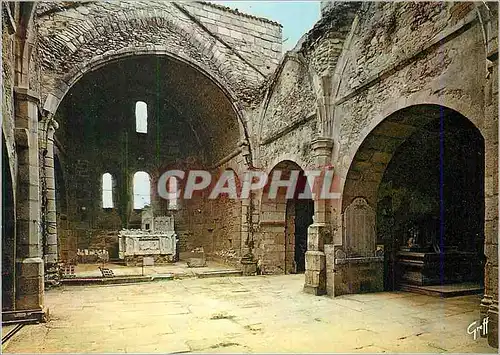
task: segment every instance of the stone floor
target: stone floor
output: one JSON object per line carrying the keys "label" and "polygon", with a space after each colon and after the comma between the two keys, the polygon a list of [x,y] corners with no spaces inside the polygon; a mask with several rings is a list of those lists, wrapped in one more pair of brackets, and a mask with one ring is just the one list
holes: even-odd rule
{"label": "stone floor", "polygon": [[302,292],[304,275],[288,275],[199,279],[193,278],[152,283],[117,286],[67,286],[47,292],[46,303],[50,310],[51,321],[44,324],[26,326],[2,347],[5,352],[13,353],[66,352],[140,352],[165,353],[188,352],[227,352],[231,353],[264,352],[468,352],[495,353],[495,349],[488,346],[484,338],[474,339],[466,331],[469,324],[478,318],[479,296],[467,296],[445,299],[402,292],[381,293],[343,296],[338,298],[316,297]]}
{"label": "stone floor", "polygon": [[188,268],[187,263],[188,262],[182,261],[176,263],[143,267],[139,266],[135,267],[111,263],[79,264],[75,266],[75,275],[78,277],[102,277],[101,272],[98,267],[103,267],[110,268],[116,276],[139,276],[143,274],[146,275],[157,275],[172,274],[178,278],[196,276],[195,274],[201,272],[221,271],[225,270],[229,271],[234,269],[224,264],[213,261],[207,261],[207,267]]}

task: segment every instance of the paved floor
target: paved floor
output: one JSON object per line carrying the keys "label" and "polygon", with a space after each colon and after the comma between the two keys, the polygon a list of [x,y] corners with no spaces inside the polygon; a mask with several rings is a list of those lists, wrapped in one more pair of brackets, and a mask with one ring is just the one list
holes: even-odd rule
{"label": "paved floor", "polygon": [[25,352],[151,352],[162,353],[185,352],[261,352],[472,352],[495,353],[483,337],[476,340],[466,333],[467,326],[478,318],[479,296],[467,296],[445,299],[400,292],[342,296],[334,299],[309,295],[302,292],[304,275],[268,276],[174,280],[155,283],[118,286],[75,286],[49,291],[46,295],[46,303],[50,308],[51,321],[45,324],[26,326],[4,346],[4,351],[12,353]]}

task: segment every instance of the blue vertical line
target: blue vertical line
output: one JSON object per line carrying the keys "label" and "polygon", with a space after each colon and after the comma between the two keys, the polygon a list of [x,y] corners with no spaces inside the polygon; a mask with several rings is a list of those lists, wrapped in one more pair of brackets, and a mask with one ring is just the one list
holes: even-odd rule
{"label": "blue vertical line", "polygon": [[440,106],[440,119],[439,140],[440,154],[439,177],[439,184],[440,206],[440,278],[441,284],[444,284],[444,248],[445,226],[445,212],[444,189],[444,110],[443,106]]}

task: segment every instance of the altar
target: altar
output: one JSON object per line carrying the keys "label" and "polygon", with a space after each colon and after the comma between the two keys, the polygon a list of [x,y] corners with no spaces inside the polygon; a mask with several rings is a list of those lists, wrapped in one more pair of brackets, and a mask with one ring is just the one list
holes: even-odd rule
{"label": "altar", "polygon": [[153,258],[155,264],[169,263],[177,261],[177,237],[174,227],[174,221],[173,217],[165,216],[154,217],[150,211],[144,211],[142,218],[142,225],[141,229],[124,229],[119,232],[119,258],[125,261],[127,266],[141,266],[144,258],[148,257]]}
{"label": "altar", "polygon": [[406,284],[419,285],[423,286],[476,281],[478,278],[478,270],[480,267],[476,253],[456,250],[455,248],[439,253],[432,251],[406,251],[402,250],[397,253],[397,259],[398,268],[396,276],[400,284]]}
{"label": "altar", "polygon": [[437,219],[433,220],[428,218],[410,228],[406,236],[400,240],[405,244],[400,245],[395,255],[396,267],[395,273],[396,279],[400,285],[413,285],[426,286],[478,281],[482,278],[481,273],[482,267],[480,258],[477,251],[465,249],[453,244],[459,240],[459,236],[447,235],[440,241],[439,234],[439,223]]}

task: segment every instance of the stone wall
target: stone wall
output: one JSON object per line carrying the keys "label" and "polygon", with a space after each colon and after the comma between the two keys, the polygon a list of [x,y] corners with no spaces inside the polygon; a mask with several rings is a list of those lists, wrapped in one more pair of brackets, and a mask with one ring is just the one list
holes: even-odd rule
{"label": "stone wall", "polygon": [[[461,29],[454,28],[458,19],[453,18],[452,3],[430,3],[415,7],[414,3],[401,3],[394,5],[379,3],[366,3],[366,14],[361,17],[349,50],[349,58],[341,82],[336,112],[340,149],[339,156],[344,156],[365,138],[360,134],[374,125],[368,120],[381,119],[390,112],[391,104],[394,112],[400,106],[422,103],[439,102],[456,109],[473,121],[477,121],[482,109],[482,100],[477,101],[477,93],[482,91],[478,71],[484,71],[484,48],[481,31],[473,12],[469,13],[469,20],[474,21],[476,25],[465,24]],[[473,64],[464,68],[461,53],[468,53],[468,60]],[[386,24],[393,18],[393,25],[384,32],[382,24]],[[414,98],[411,102],[403,103],[405,98]],[[448,13],[453,21],[447,21]],[[421,18],[426,16],[427,20],[422,22]],[[367,100],[374,104],[366,105]],[[470,27],[468,31],[460,33]]]}
{"label": "stone wall", "polygon": [[[340,2],[326,1],[322,4],[322,18],[295,48],[303,67],[292,65],[285,59],[271,79],[261,107],[261,115],[254,115],[261,123],[260,137],[277,136],[272,144],[272,139],[259,139],[257,164],[267,165],[286,150],[294,157],[294,147],[307,146],[314,134],[323,133],[319,128],[323,120],[332,121],[334,149],[331,161],[340,180],[344,195],[342,207],[338,210],[332,203],[332,226],[342,226],[342,212],[356,196],[363,196],[376,208],[378,184],[395,149],[419,126],[438,114],[419,105],[440,105],[463,115],[478,128],[485,141],[485,252],[487,257],[485,302],[494,299],[490,312],[492,319],[497,317],[498,262],[497,257],[498,246],[496,225],[498,221],[498,157],[498,115],[491,108],[497,105],[497,48],[497,5],[492,3],[484,4],[457,2],[438,3],[434,2],[376,2],[346,5]],[[309,135],[296,134],[304,125],[294,124],[295,120],[307,112],[314,112],[322,97],[328,101],[327,112],[316,115],[310,124],[317,129]],[[359,273],[338,266],[337,282],[345,283],[348,278],[363,284],[362,269]],[[397,117],[398,112],[413,123],[405,127],[386,121],[387,116]],[[342,228],[333,228],[336,243],[344,243]],[[334,293],[334,276],[330,273],[328,280],[329,293]],[[364,141],[367,155],[355,157]],[[327,258],[334,257],[333,245],[328,245]],[[320,85],[320,78],[328,78],[326,87]],[[330,259],[326,261],[327,268],[336,268]],[[413,114],[401,109],[410,108],[415,110]],[[311,157],[311,151],[303,155]]]}
{"label": "stone wall", "polygon": [[281,28],[279,24],[266,20],[240,14],[220,6],[200,3],[149,2],[147,8],[141,3],[123,1],[119,3],[99,2],[78,2],[70,4],[44,3],[37,7],[37,20],[39,24],[40,44],[43,73],[43,101],[50,94],[46,107],[51,111],[55,109],[71,85],[86,71],[111,59],[138,54],[155,54],[172,56],[193,64],[204,71],[229,93],[245,102],[267,74],[273,71],[281,54]]}
{"label": "stone wall", "polygon": [[266,19],[242,13],[227,7],[205,2],[187,2],[182,5],[201,22],[209,30],[238,52],[244,58],[250,60],[251,64],[260,72],[266,75],[271,74],[275,69],[281,57],[282,26],[277,23]]}
{"label": "stone wall", "polygon": [[2,209],[5,214],[8,210],[8,233],[3,234],[9,246],[4,251],[10,253],[10,256],[2,255],[3,260],[11,259],[15,249],[15,265],[10,263],[5,270],[11,275],[15,274],[15,279],[8,282],[10,290],[3,289],[5,298],[9,298],[9,305],[4,304],[4,310],[41,310],[43,306],[44,268],[42,257],[42,235],[45,226],[41,223],[39,167],[38,135],[39,127],[38,94],[37,57],[35,27],[31,16],[33,8],[32,3],[2,3],[2,91],[2,118],[3,160],[4,164],[3,175],[5,179],[4,191],[7,205]]}
{"label": "stone wall", "polygon": [[499,138],[498,125],[498,12],[498,4],[487,3],[491,10],[490,15],[482,9],[482,13],[485,21],[490,20],[489,25],[484,25],[487,39],[486,53],[489,61],[487,67],[488,73],[484,91],[485,112],[482,132],[487,144],[485,150],[485,225],[485,254],[487,259],[485,270],[485,296],[483,300],[482,315],[490,317],[493,321],[493,327],[488,338],[490,345],[498,347],[498,288],[498,218],[499,214],[498,205],[498,183],[499,179],[498,172],[498,155],[499,149],[498,142]]}
{"label": "stone wall", "polygon": [[[444,108],[466,117],[480,132],[485,142],[485,294],[482,312],[492,318],[492,335],[496,332],[498,313],[498,10],[497,3],[439,2],[373,2],[369,3],[322,1],[322,18],[285,57],[281,59],[281,25],[205,2],[180,3],[153,1],[146,4],[133,1],[107,2],[37,3],[35,22],[38,37],[30,29],[32,4],[13,5],[14,17],[3,11],[3,77],[2,128],[17,203],[18,273],[18,307],[42,307],[40,206],[38,132],[39,108],[44,108],[43,114],[55,113],[61,127],[55,138],[59,157],[65,162],[63,170],[67,210],[59,215],[59,253],[70,259],[74,248],[114,248],[114,231],[139,219],[139,213],[131,209],[131,174],[139,169],[148,171],[156,179],[162,163],[176,163],[195,155],[207,167],[215,164],[241,172],[246,166],[241,155],[241,140],[250,140],[253,167],[269,172],[285,159],[307,170],[318,162],[312,152],[311,140],[327,137],[333,141],[333,154],[327,159],[341,180],[342,203],[320,207],[332,211],[326,222],[332,226],[333,243],[314,251],[320,262],[326,253],[326,274],[318,262],[316,276],[325,274],[328,293],[366,291],[381,284],[372,280],[375,262],[364,270],[353,265],[335,266],[335,247],[347,244],[342,229],[343,212],[354,197],[363,196],[375,209],[378,184],[398,145]],[[183,251],[202,246],[210,253],[244,249],[247,236],[264,270],[280,272],[289,267],[283,257],[286,239],[286,203],[265,204],[258,193],[249,202],[209,201],[202,195],[181,205],[179,211],[168,211],[163,202],[153,199],[160,211],[175,214]],[[119,114],[118,120],[99,120],[91,94],[80,107],[74,103],[98,87],[107,92],[127,86],[99,77],[72,100],[70,89],[90,72],[133,56],[171,57],[178,66],[186,65],[210,83],[194,94],[173,72],[159,80],[179,90],[166,107],[154,111],[183,121],[183,125],[157,123],[159,136],[142,139],[133,132],[125,141],[122,134],[133,126],[128,106],[111,95],[107,98],[108,116]],[[117,177],[116,208],[108,211],[100,206],[100,183],[102,174],[109,171]],[[14,36],[14,24],[28,30],[26,38]],[[403,116],[413,123],[403,128],[395,122]],[[358,281],[354,290],[343,287],[354,278]],[[251,216],[250,226],[245,226],[246,212]],[[175,139],[168,134],[174,130],[182,139]],[[157,80],[147,84],[158,91]],[[36,275],[29,274],[30,267],[37,267]],[[489,344],[498,345],[496,337],[492,336]],[[159,91],[149,93],[154,101]]]}

